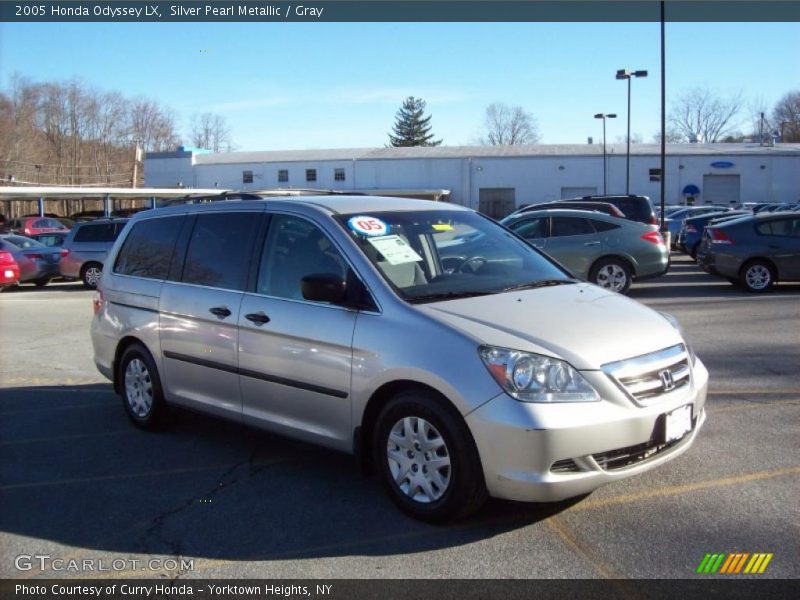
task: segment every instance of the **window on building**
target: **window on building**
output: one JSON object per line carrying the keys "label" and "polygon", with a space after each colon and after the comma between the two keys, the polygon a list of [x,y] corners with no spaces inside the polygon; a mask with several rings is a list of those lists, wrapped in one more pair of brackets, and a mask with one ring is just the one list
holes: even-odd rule
{"label": "window on building", "polygon": [[249,170],[247,170],[242,172],[242,180],[243,184],[252,184],[253,182],[253,171]]}
{"label": "window on building", "polygon": [[279,171],[278,169],[278,182],[281,183],[287,183],[289,180],[289,174],[288,170],[284,169],[280,169]]}
{"label": "window on building", "polygon": [[334,171],[334,180],[337,181],[345,181],[346,177],[345,176],[345,169],[343,168],[336,168]]}
{"label": "window on building", "polygon": [[661,169],[659,168],[652,168],[654,169],[649,169],[649,181],[652,182],[659,182],[661,179]]}
{"label": "window on building", "polygon": [[317,178],[317,174],[316,169],[307,169],[306,172],[306,181],[309,182],[316,182]]}

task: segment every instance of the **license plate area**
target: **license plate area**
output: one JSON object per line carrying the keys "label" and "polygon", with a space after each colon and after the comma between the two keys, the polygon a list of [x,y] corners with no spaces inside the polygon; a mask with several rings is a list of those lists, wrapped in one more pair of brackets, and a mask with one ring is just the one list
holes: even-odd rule
{"label": "license plate area", "polygon": [[687,404],[662,415],[662,421],[663,425],[661,428],[660,442],[664,444],[679,440],[692,430],[692,404]]}

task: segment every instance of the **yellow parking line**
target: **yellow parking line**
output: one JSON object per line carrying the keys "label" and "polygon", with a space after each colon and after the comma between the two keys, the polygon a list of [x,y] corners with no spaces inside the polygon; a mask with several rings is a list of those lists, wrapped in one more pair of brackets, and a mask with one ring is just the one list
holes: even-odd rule
{"label": "yellow parking line", "polygon": [[550,517],[545,522],[550,529],[555,532],[562,541],[577,554],[586,560],[592,567],[599,576],[605,579],[622,579],[622,576],[618,574],[598,559],[592,556],[588,550],[574,538],[566,527],[555,517]]}
{"label": "yellow parking line", "polygon": [[800,475],[800,466],[795,466],[775,470],[755,472],[743,475],[704,481],[635,493],[588,501],[570,507],[568,511],[581,511],[662,497],[679,495],[691,492],[749,483],[755,481],[789,475]]}
{"label": "yellow parking line", "polygon": [[140,434],[136,429],[129,427],[129,428],[96,433],[78,434],[58,436],[33,438],[5,441],[0,441],[0,446],[16,445],[36,443],[51,442],[82,439],[100,437],[129,434]]}

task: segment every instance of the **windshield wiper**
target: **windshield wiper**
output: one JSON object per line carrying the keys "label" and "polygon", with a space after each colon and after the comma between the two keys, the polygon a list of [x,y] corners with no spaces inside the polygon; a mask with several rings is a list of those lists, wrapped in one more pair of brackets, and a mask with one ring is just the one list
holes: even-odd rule
{"label": "windshield wiper", "polygon": [[577,283],[577,280],[573,279],[549,279],[545,280],[541,280],[517,284],[504,288],[501,292],[517,291],[527,289],[534,289],[544,287]]}
{"label": "windshield wiper", "polygon": [[493,294],[498,292],[486,291],[475,291],[455,292],[451,291],[449,292],[435,293],[410,297],[406,299],[412,303],[421,303],[442,300],[448,300],[464,298],[481,296]]}

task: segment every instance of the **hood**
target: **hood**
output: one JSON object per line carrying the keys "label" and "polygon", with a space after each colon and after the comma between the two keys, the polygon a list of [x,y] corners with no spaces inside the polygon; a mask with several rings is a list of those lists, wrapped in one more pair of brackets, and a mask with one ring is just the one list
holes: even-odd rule
{"label": "hood", "polygon": [[420,311],[469,335],[479,343],[555,356],[564,359],[577,369],[598,370],[604,364],[656,351],[682,342],[680,335],[664,317],[655,311],[629,298],[586,283],[580,283],[426,304],[416,306]]}

